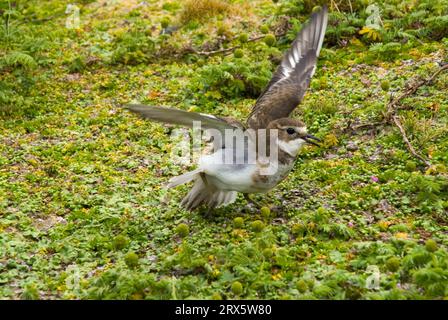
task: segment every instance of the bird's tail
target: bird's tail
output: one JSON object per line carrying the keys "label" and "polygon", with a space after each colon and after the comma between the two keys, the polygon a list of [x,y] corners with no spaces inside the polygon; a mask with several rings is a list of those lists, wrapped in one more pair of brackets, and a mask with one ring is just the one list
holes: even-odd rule
{"label": "bird's tail", "polygon": [[191,190],[184,198],[181,203],[184,208],[191,211],[202,205],[205,205],[211,208],[219,207],[233,202],[236,200],[237,192],[233,191],[227,191],[218,189],[209,183],[206,176],[200,168],[195,170],[173,178],[168,183],[167,187],[171,188],[194,180],[195,182]]}
{"label": "bird's tail", "polygon": [[201,169],[197,169],[186,173],[179,176],[174,177],[169,180],[167,185],[165,186],[168,188],[172,188],[177,186],[183,184],[187,183],[197,178],[202,171]]}

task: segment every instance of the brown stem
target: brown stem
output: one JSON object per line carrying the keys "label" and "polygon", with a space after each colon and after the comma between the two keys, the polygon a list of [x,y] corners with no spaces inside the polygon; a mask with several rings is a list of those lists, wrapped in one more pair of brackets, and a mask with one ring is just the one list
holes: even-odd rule
{"label": "brown stem", "polygon": [[397,109],[399,106],[401,100],[413,94],[422,86],[430,83],[443,71],[448,69],[448,63],[440,68],[431,76],[427,79],[421,81],[417,83],[413,86],[408,89],[397,98],[393,99],[389,102],[387,107],[390,119],[389,117],[388,122],[392,118],[393,123],[397,126],[408,149],[410,153],[424,163],[428,168],[432,164],[424,157],[417,152],[410,142],[404,129],[396,113]]}
{"label": "brown stem", "polygon": [[401,95],[394,99],[392,96],[387,106],[387,112],[386,116],[382,122],[368,123],[361,124],[356,126],[350,129],[354,130],[366,127],[374,127],[381,124],[388,124],[392,123],[397,126],[401,134],[402,138],[405,143],[407,148],[412,155],[424,163],[427,167],[431,166],[431,162],[418,153],[412,145],[400,120],[396,113],[400,105],[401,100],[412,95],[422,86],[426,84],[430,84],[440,73],[448,69],[448,64],[441,67],[433,74],[427,79],[421,81],[412,86],[403,92]]}
{"label": "brown stem", "polygon": [[407,148],[412,155],[422,161],[427,167],[431,167],[431,163],[426,159],[422,156],[416,152],[414,148],[410,142],[402,125],[398,117],[399,116],[394,115],[393,114],[392,119],[395,125],[398,127],[404,141],[407,147]]}

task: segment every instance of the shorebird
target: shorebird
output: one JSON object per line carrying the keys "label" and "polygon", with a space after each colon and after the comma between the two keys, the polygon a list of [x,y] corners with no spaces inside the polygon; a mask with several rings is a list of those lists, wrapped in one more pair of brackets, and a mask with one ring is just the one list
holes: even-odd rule
{"label": "shorebird", "polygon": [[[193,210],[203,205],[212,208],[229,204],[235,201],[238,192],[243,193],[246,199],[251,200],[248,195],[254,193],[265,193],[271,190],[285,178],[292,169],[296,158],[305,143],[315,144],[319,139],[307,132],[307,127],[302,121],[288,117],[302,100],[316,68],[317,60],[323,43],[328,17],[328,10],[326,6],[312,14],[310,19],[298,33],[290,48],[284,55],[281,62],[267,86],[256,102],[245,124],[234,119],[164,107],[135,104],[125,105],[126,108],[146,119],[193,128],[195,123],[199,122],[202,130],[215,132],[211,141],[214,146],[212,150],[201,155],[197,169],[172,178],[168,182],[167,187],[170,188],[193,181],[194,185],[180,204],[187,210]],[[244,144],[230,143],[224,138],[232,131],[237,140],[244,141]],[[262,144],[258,133],[263,133],[267,137]],[[221,134],[221,139],[216,139],[216,133]],[[247,161],[254,152],[253,161]],[[261,149],[266,150],[261,157]]]}

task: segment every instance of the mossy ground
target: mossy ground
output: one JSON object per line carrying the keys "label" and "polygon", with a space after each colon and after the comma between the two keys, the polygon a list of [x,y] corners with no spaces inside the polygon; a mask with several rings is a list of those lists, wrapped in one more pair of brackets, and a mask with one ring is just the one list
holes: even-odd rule
{"label": "mossy ground", "polygon": [[[207,216],[202,212],[188,213],[178,206],[189,185],[166,191],[162,186],[169,178],[190,169],[170,162],[170,130],[159,124],[143,121],[117,106],[132,101],[190,109],[244,119],[296,31],[312,9],[308,1],[229,1],[224,12],[210,14],[202,21],[190,20],[180,1],[151,1],[80,1],[80,27],[73,29],[65,28],[67,1],[15,1],[12,6],[14,13],[9,33],[2,31],[0,97],[0,297],[34,299],[161,299],[191,298],[376,299],[441,299],[448,296],[448,183],[446,178],[448,157],[448,76],[446,72],[405,100],[399,114],[412,143],[433,165],[428,169],[409,154],[397,127],[387,125],[355,130],[347,129],[350,124],[382,122],[390,95],[398,95],[412,79],[428,78],[447,57],[446,20],[439,19],[423,34],[425,19],[436,14],[446,18],[447,1],[380,3],[386,24],[382,32],[383,45],[373,36],[359,33],[368,1],[352,1],[354,7],[331,8],[334,17],[344,16],[347,26],[330,25],[327,45],[322,51],[318,69],[305,99],[294,116],[303,118],[312,133],[326,140],[324,148],[309,147],[302,153],[289,177],[268,195],[257,197],[273,209],[260,212],[248,206],[244,198]],[[202,57],[188,51],[191,46],[206,51],[240,44],[243,54]],[[267,24],[271,33],[279,34],[285,26],[293,29],[269,48],[263,41],[248,42],[239,40],[265,33]],[[402,20],[404,36],[386,22],[395,11]],[[175,26],[178,20],[184,22],[177,31],[161,35],[161,24]],[[368,286],[372,279],[379,279],[378,286]],[[2,4],[3,20],[9,3]],[[419,26],[411,24],[418,18]]]}

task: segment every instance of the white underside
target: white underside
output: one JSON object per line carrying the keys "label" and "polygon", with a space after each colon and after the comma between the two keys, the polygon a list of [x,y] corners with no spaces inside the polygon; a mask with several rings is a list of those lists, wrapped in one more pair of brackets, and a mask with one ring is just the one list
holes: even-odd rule
{"label": "white underside", "polygon": [[[205,205],[211,208],[222,206],[234,202],[236,198],[237,192],[248,193],[264,193],[275,187],[280,181],[284,179],[289,172],[293,168],[294,161],[290,161],[289,165],[283,165],[279,163],[277,158],[265,159],[263,163],[251,162],[251,159],[244,161],[244,156],[238,155],[233,156],[233,149],[225,148],[219,150],[212,154],[204,155],[200,158],[198,169],[173,178],[168,182],[167,187],[171,188],[192,181],[196,181],[190,191],[181,202],[182,206],[188,210],[193,210],[201,205]],[[304,143],[299,142],[289,143],[279,143],[278,147],[292,156],[296,155]]]}
{"label": "white underside", "polygon": [[[263,167],[255,163],[249,164],[240,163],[232,164],[234,163],[227,164],[223,162],[223,153],[229,151],[225,149],[221,149],[210,155],[205,155],[200,158],[199,165],[199,169],[207,175],[207,180],[211,182],[217,188],[223,190],[236,191],[246,193],[260,193],[267,192],[280,182],[289,172],[293,168],[293,163],[286,165],[279,164],[278,159],[270,159],[267,166]],[[298,153],[304,142],[303,140],[299,139],[288,143],[279,143],[279,148],[291,155],[294,156]],[[265,175],[265,179],[262,179],[255,182],[253,178],[257,173],[261,173]]]}

